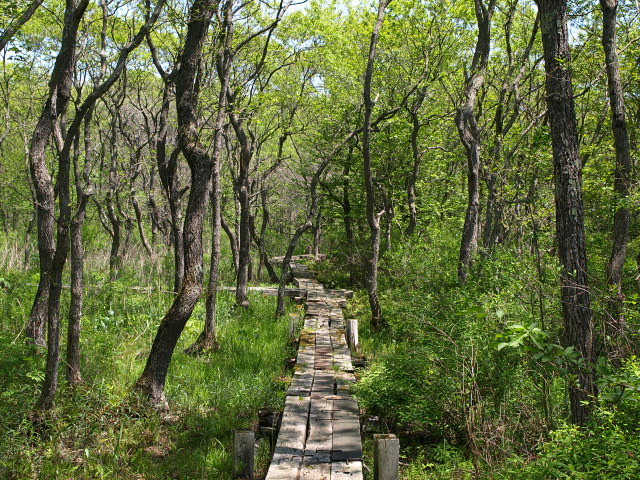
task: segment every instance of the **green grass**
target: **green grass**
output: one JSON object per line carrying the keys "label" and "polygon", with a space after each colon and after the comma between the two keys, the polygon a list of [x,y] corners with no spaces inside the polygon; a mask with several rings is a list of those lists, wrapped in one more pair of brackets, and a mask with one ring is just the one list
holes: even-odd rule
{"label": "green grass", "polygon": [[[220,350],[197,358],[184,354],[183,350],[193,342],[202,328],[204,305],[198,305],[176,348],[167,380],[166,390],[171,412],[163,414],[146,407],[131,389],[142,369],[160,318],[170,303],[172,295],[164,293],[142,293],[131,290],[132,278],[88,292],[83,323],[82,344],[84,385],[72,393],[62,381],[55,408],[44,421],[34,424],[28,416],[38,394],[43,375],[44,355],[24,345],[24,328],[35,288],[33,275],[2,273],[9,286],[0,290],[0,350],[0,467],[0,479],[68,479],[101,478],[137,479],[231,479],[231,450],[233,429],[256,426],[258,408],[282,406],[286,374],[283,360],[295,353],[287,342],[289,316],[274,321],[275,302],[273,297],[250,295],[251,307],[246,310],[234,308],[232,295],[222,292],[219,297],[218,318]],[[270,454],[265,440],[258,449],[258,476],[266,470]]]}

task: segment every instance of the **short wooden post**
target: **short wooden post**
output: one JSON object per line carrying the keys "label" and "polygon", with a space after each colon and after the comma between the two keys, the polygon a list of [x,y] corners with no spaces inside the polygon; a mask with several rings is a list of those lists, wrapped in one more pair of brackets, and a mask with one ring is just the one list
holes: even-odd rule
{"label": "short wooden post", "polygon": [[234,430],[233,464],[233,470],[234,478],[243,478],[253,480],[254,476],[255,435],[253,431],[244,429],[245,430]]}
{"label": "short wooden post", "polygon": [[290,313],[289,330],[289,342],[294,344],[297,340],[297,333],[299,321],[300,318],[298,314],[294,313]]}
{"label": "short wooden post", "polygon": [[374,436],[374,480],[398,480],[399,476],[399,439],[394,435],[379,434]]}
{"label": "short wooden post", "polygon": [[358,319],[348,319],[346,325],[347,343],[352,349],[357,350],[359,344],[358,331]]}

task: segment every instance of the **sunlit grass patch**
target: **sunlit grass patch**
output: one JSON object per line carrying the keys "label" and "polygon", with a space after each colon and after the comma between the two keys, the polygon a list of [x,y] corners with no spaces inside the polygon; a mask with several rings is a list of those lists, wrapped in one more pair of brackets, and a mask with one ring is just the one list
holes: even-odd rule
{"label": "sunlit grass patch", "polygon": [[[19,277],[11,277],[11,290],[4,290],[0,305],[4,314],[0,342],[2,351],[0,385],[0,478],[15,479],[37,478],[204,479],[231,479],[231,450],[233,429],[256,426],[258,409],[264,407],[280,408],[284,396],[285,359],[295,354],[288,342],[289,316],[274,319],[275,299],[257,294],[250,295],[251,307],[245,310],[235,307],[233,295],[224,292],[219,295],[218,319],[220,350],[197,357],[186,355],[183,350],[192,343],[202,329],[204,305],[198,305],[175,351],[166,384],[170,412],[165,414],[149,409],[131,388],[143,368],[158,324],[173,297],[160,291],[144,292],[130,288],[122,281],[92,291],[87,296],[83,321],[82,345],[84,385],[72,393],[67,390],[61,366],[61,385],[55,408],[44,421],[34,425],[29,419],[29,412],[37,397],[43,374],[44,356],[25,345],[22,332],[29,310],[23,303],[32,295],[31,288],[22,285]],[[257,470],[264,471],[269,461],[268,442],[260,442]]]}

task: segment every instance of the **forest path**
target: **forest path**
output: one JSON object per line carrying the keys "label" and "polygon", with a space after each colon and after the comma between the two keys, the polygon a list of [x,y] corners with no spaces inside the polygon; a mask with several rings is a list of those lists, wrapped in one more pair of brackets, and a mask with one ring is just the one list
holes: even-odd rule
{"label": "forest path", "polygon": [[345,324],[342,309],[353,292],[345,290],[327,290],[316,278],[315,274],[299,261],[308,256],[299,256],[292,259],[291,269],[295,286],[306,291],[306,310],[294,374],[286,398],[282,421],[272,461],[265,480],[362,480],[362,446],[360,434],[359,411],[356,399],[349,393],[351,385],[356,382],[350,353],[345,337]]}

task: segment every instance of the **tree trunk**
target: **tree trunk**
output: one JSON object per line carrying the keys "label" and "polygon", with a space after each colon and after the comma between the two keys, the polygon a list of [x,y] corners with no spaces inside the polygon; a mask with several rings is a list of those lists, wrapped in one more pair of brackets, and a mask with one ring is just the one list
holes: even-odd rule
{"label": "tree trunk", "polygon": [[426,96],[426,90],[419,90],[418,97],[415,103],[409,112],[412,121],[411,144],[413,160],[414,160],[412,171],[407,180],[407,184],[406,188],[407,194],[407,201],[409,209],[409,223],[404,232],[405,236],[410,236],[414,233],[417,223],[417,204],[415,186],[420,173],[421,155],[418,144],[419,133],[421,126],[418,115],[418,112],[423,103]]}
{"label": "tree trunk", "polygon": [[236,234],[226,221],[225,217],[221,213],[221,225],[223,229],[227,235],[230,243],[230,250],[231,248],[233,266],[237,277],[238,268],[238,243]]}
{"label": "tree trunk", "polygon": [[3,32],[0,36],[0,52],[2,52],[15,33],[29,20],[44,0],[33,0],[16,20],[11,22],[8,27]]}
{"label": "tree trunk", "polygon": [[218,103],[218,111],[214,131],[212,158],[213,163],[211,195],[212,215],[212,244],[208,287],[206,292],[205,307],[205,323],[204,328],[196,342],[186,350],[188,354],[198,354],[204,351],[218,350],[216,313],[217,307],[217,292],[219,281],[219,270],[221,250],[221,188],[220,161],[222,146],[224,122],[226,117],[226,102],[230,71],[231,56],[230,51],[233,38],[233,18],[232,1],[226,1],[224,9],[224,23],[221,32],[218,37],[218,42],[224,42],[220,46],[221,51],[217,54],[216,63],[218,75],[221,82]]}
{"label": "tree trunk", "polygon": [[181,203],[182,197],[177,171],[180,148],[176,147],[168,159],[166,153],[167,135],[169,122],[168,118],[170,107],[170,94],[173,83],[169,78],[165,77],[162,105],[159,117],[158,139],[156,143],[156,161],[162,185],[168,201],[171,221],[171,236],[174,254],[174,291],[178,292],[180,290],[184,273],[184,241],[182,226],[182,207]]}
{"label": "tree trunk", "polygon": [[380,0],[377,16],[377,20],[372,33],[369,50],[368,61],[364,79],[364,102],[365,106],[364,115],[363,145],[364,175],[366,195],[366,211],[370,232],[370,241],[371,247],[366,264],[366,283],[372,317],[372,328],[380,328],[384,322],[377,291],[378,287],[378,265],[380,249],[380,215],[375,213],[376,204],[374,188],[374,182],[371,163],[371,134],[372,114],[374,106],[374,102],[371,97],[371,86],[377,46],[385,15],[385,10],[391,0]]}
{"label": "tree trunk", "polygon": [[346,246],[346,250],[350,253],[347,259],[349,267],[349,284],[352,286],[356,284],[357,272],[356,268],[358,263],[353,252],[355,245],[355,236],[353,226],[353,220],[351,211],[350,192],[350,185],[349,178],[354,144],[350,145],[346,163],[343,169],[342,199],[343,217],[343,222],[345,230]]}
{"label": "tree trunk", "polygon": [[[279,281],[278,277],[268,257],[265,247],[265,241],[267,226],[269,222],[268,197],[268,192],[265,187],[260,192],[262,208],[262,222],[259,234],[256,228],[254,219],[252,217],[252,234],[256,240],[260,258],[260,267],[264,266],[266,269],[269,277],[269,281],[273,283],[278,283]],[[259,268],[258,276],[260,279],[262,272],[262,268]]]}
{"label": "tree trunk", "polygon": [[[75,46],[79,24],[88,4],[88,0],[66,0],[63,34],[59,53],[56,59],[49,84],[49,95],[32,136],[29,157],[30,170],[38,208],[38,247],[40,262],[40,278],[37,292],[33,304],[27,329],[27,339],[39,345],[45,345],[45,322],[53,323],[47,319],[52,270],[56,246],[54,234],[55,214],[55,199],[53,182],[46,164],[46,149],[56,121],[66,112],[70,98],[75,64]],[[49,398],[50,392],[44,392],[38,405],[46,409],[52,405],[53,398]],[[48,347],[56,340],[55,336],[59,334],[59,325],[54,325],[53,337],[47,343]],[[57,385],[57,371],[54,385]],[[50,352],[55,356],[57,352]],[[53,385],[47,385],[48,389]]]}
{"label": "tree trunk", "polygon": [[546,75],[546,90],[553,149],[558,252],[562,268],[561,275],[561,284],[564,325],[564,344],[575,348],[582,356],[587,365],[575,372],[578,377],[578,385],[570,385],[570,396],[572,421],[577,424],[585,424],[593,405],[592,400],[596,392],[592,365],[593,359],[593,318],[590,302],[582,193],[582,166],[580,156],[571,74],[571,61],[567,22],[567,0],[537,0],[540,13]]}
{"label": "tree trunk", "polygon": [[612,125],[616,155],[616,163],[614,187],[617,199],[619,203],[614,216],[613,229],[613,244],[612,253],[607,268],[607,282],[609,289],[609,294],[615,295],[607,301],[607,308],[610,322],[613,344],[609,351],[609,355],[615,363],[619,363],[624,354],[623,342],[626,321],[624,314],[624,297],[622,289],[622,272],[626,258],[631,214],[626,202],[630,192],[631,162],[630,144],[625,115],[625,105],[617,50],[616,23],[618,0],[599,0],[603,13],[603,32],[602,41],[605,53],[609,89],[608,90],[611,107]]}
{"label": "tree trunk", "polygon": [[[74,171],[76,194],[78,201],[78,205],[70,226],[71,244],[70,252],[71,274],[71,296],[68,317],[66,361],[66,377],[70,387],[74,388],[82,383],[81,366],[80,336],[84,294],[84,287],[83,274],[84,270],[83,251],[83,227],[86,216],[86,209],[90,196],[84,190],[79,165],[79,141],[76,141],[74,156]],[[85,171],[87,180],[89,176],[87,165],[89,165],[90,126],[92,111],[85,122]]]}
{"label": "tree trunk", "polygon": [[478,232],[479,228],[480,200],[479,178],[481,162],[480,154],[481,148],[481,133],[477,121],[475,109],[478,93],[484,82],[484,74],[487,68],[490,51],[491,22],[497,0],[489,0],[488,6],[484,4],[484,0],[475,0],[475,8],[478,27],[478,37],[470,71],[472,75],[466,80],[465,103],[457,109],[456,118],[456,123],[461,140],[465,148],[467,156],[467,178],[468,202],[461,243],[458,270],[458,278],[460,283],[464,283],[468,276],[473,254],[477,247]]}
{"label": "tree trunk", "polygon": [[[251,206],[250,193],[249,170],[252,154],[252,148],[251,141],[245,131],[242,120],[237,117],[235,113],[230,113],[231,122],[237,137],[240,144],[240,152],[239,171],[236,181],[235,187],[240,207],[240,219],[238,240],[238,263],[236,293],[236,303],[243,307],[248,307],[249,303],[247,295],[247,285],[249,278],[249,273],[251,238],[250,224]],[[234,102],[233,96],[231,103]]]}
{"label": "tree trunk", "polygon": [[[76,113],[64,139],[59,125],[54,129],[58,145],[62,147],[58,155],[57,190],[59,202],[59,217],[57,221],[57,243],[51,268],[51,280],[48,301],[47,324],[48,333],[47,344],[48,350],[44,382],[41,394],[35,405],[35,410],[47,410],[52,407],[57,389],[60,358],[60,309],[62,286],[62,274],[69,250],[69,226],[71,221],[70,184],[71,149],[74,141],[79,138],[81,125],[85,115],[93,108],[94,102],[107,91],[121,75],[128,56],[139,44],[157,18],[163,5],[163,0],[159,0],[153,13],[130,42],[121,51],[115,68],[109,79],[93,90]],[[76,0],[69,0],[67,6],[61,51],[54,67],[52,79],[60,79],[56,74],[56,68],[61,57],[65,59],[66,68],[59,75],[67,79],[60,89],[70,91],[73,81],[73,75],[75,68],[75,45],[77,30],[89,1],[73,2]],[[66,47],[69,51],[62,55]]]}
{"label": "tree trunk", "polygon": [[205,147],[200,143],[198,136],[198,117],[197,112],[198,92],[195,87],[198,68],[211,18],[216,7],[215,0],[195,0],[190,10],[185,44],[176,78],[176,104],[178,116],[179,141],[191,172],[191,185],[184,226],[185,269],[181,288],[174,301],[162,320],[159,327],[143,372],[135,386],[155,405],[166,406],[164,387],[167,373],[176,344],[202,292],[203,274],[203,256],[202,233],[207,202],[211,184],[212,162]]}

